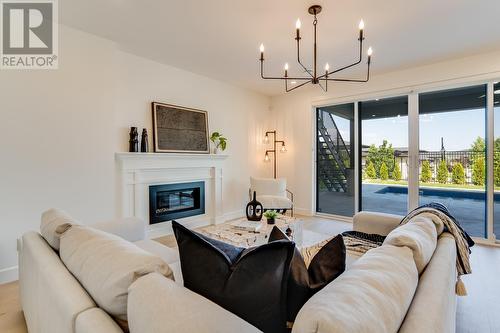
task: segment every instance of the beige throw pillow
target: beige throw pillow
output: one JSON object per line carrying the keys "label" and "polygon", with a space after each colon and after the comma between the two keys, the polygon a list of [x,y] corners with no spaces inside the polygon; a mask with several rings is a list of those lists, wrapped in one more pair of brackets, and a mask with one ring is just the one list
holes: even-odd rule
{"label": "beige throw pillow", "polygon": [[128,288],[139,277],[155,272],[174,280],[172,270],[162,259],[141,249],[135,245],[117,236],[85,226],[73,226],[60,237],[60,257],[68,269],[82,285],[100,307],[116,319],[119,324],[123,327],[127,319]]}
{"label": "beige throw pillow", "polygon": [[60,237],[70,226],[74,224],[78,224],[78,222],[76,221],[65,212],[58,209],[52,208],[42,213],[41,220],[40,229],[40,233],[42,236],[53,249],[59,250],[60,244]]}
{"label": "beige throw pillow", "polygon": [[431,219],[423,216],[418,216],[413,218],[407,223],[396,228],[388,234],[383,244],[387,244],[395,246],[406,246],[412,250],[415,263],[419,273],[422,273],[429,262],[437,246],[437,232],[436,227]]}

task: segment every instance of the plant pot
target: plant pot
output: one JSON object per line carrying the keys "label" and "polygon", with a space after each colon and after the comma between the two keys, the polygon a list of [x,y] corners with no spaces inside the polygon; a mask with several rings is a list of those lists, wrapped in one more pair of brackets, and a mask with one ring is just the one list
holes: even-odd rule
{"label": "plant pot", "polygon": [[267,223],[271,225],[275,224],[275,219],[274,217],[272,218],[267,218]]}
{"label": "plant pot", "polygon": [[213,150],[213,154],[219,154],[219,152],[220,152],[218,147],[214,147]]}

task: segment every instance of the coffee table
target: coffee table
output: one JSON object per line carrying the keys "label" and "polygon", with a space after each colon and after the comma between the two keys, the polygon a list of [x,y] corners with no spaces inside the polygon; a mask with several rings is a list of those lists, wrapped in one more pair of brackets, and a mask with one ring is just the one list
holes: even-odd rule
{"label": "coffee table", "polygon": [[243,218],[227,221],[221,224],[206,227],[200,230],[201,233],[209,237],[237,246],[246,248],[261,245],[267,243],[269,238],[269,234],[275,225],[285,233],[289,227],[292,233],[290,237],[296,244],[299,249],[303,246],[303,223],[300,219],[283,215],[277,216],[273,225],[267,224],[266,220],[263,218],[261,222],[262,226],[259,230],[254,232],[252,231],[241,230],[234,227],[231,224],[238,221],[246,221],[247,219]]}

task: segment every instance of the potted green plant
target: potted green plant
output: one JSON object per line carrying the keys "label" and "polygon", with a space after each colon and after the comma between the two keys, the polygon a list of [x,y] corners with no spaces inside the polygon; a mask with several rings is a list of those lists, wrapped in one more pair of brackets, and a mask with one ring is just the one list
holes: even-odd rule
{"label": "potted green plant", "polygon": [[275,219],[278,215],[277,211],[273,210],[267,210],[263,215],[266,217],[268,225],[269,224],[275,224]]}
{"label": "potted green plant", "polygon": [[210,139],[213,143],[215,147],[214,148],[213,153],[216,154],[220,151],[224,151],[226,149],[227,145],[227,138],[223,137],[219,132],[213,132],[211,135]]}

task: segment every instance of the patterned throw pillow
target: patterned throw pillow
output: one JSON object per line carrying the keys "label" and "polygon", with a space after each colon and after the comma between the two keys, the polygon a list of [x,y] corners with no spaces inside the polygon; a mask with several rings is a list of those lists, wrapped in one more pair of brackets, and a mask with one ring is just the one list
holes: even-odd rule
{"label": "patterned throw pillow", "polygon": [[[345,271],[346,249],[343,240],[342,235],[338,235],[315,245],[301,250],[295,249],[290,268],[290,273],[288,283],[287,310],[287,316],[288,326],[291,327],[298,312],[309,298],[340,275]],[[269,238],[269,243],[280,240],[288,240],[288,238],[279,228],[275,226],[272,231]]]}

